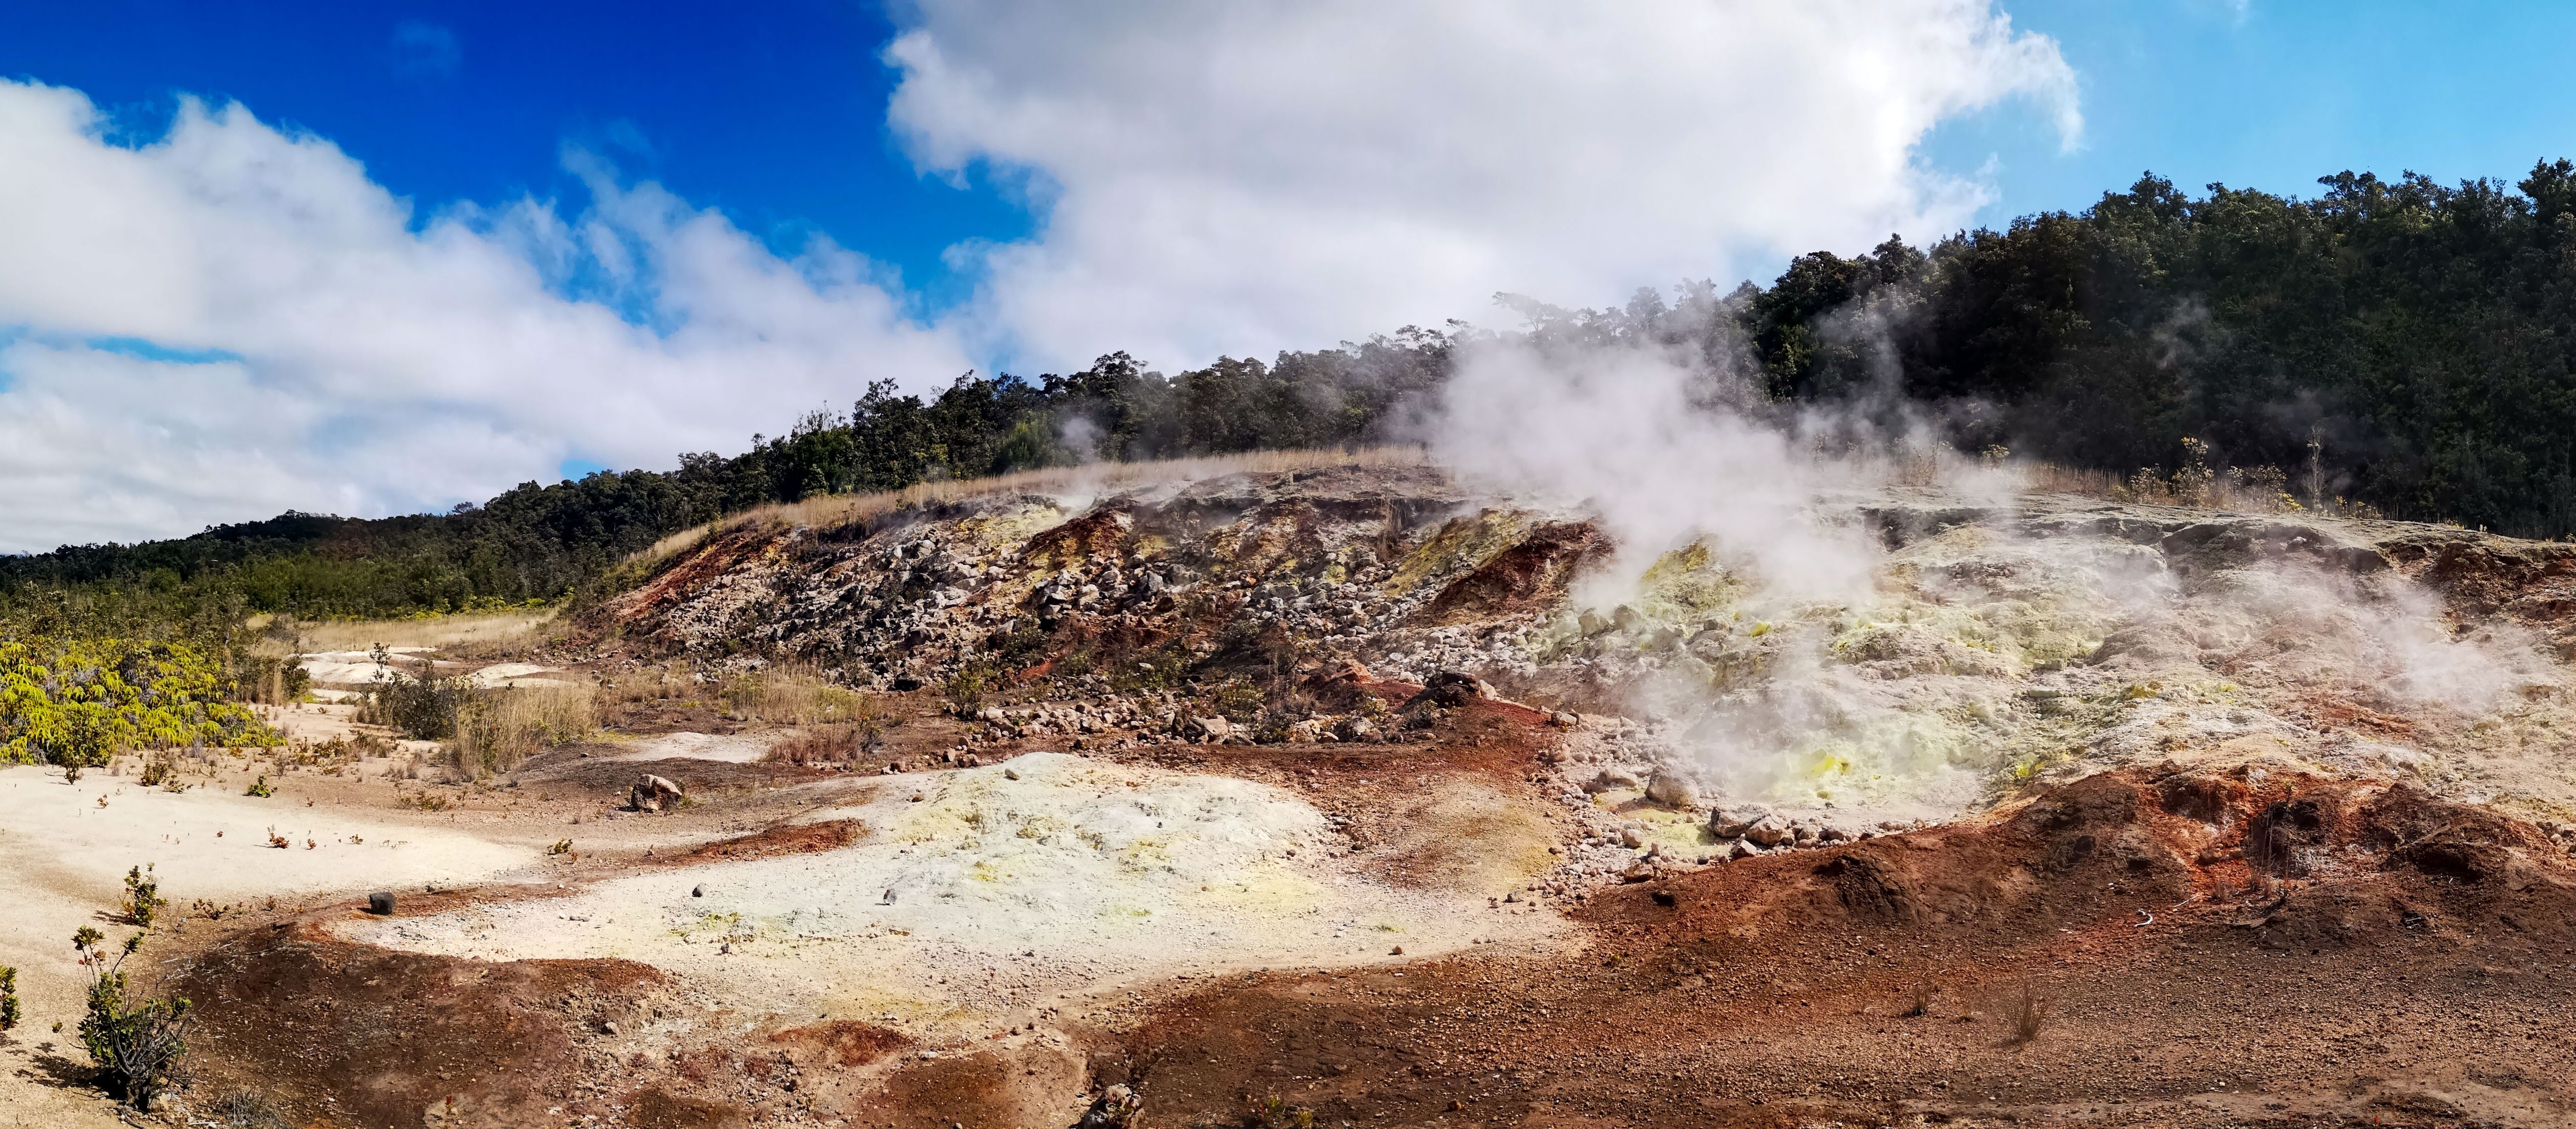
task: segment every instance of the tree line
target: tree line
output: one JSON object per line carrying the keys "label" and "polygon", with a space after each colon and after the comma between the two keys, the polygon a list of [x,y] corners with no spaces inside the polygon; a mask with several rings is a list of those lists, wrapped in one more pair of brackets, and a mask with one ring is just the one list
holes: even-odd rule
{"label": "tree line", "polygon": [[[1772,405],[1827,403],[1931,415],[1966,449],[1997,445],[2072,466],[2124,473],[2209,459],[2221,466],[2286,468],[2307,493],[2350,497],[2398,517],[2449,520],[2532,537],[2576,533],[2576,163],[2543,162],[2516,184],[2338,173],[2311,199],[2212,185],[2196,197],[2151,174],[2079,212],[2044,212],[1915,247],[1895,238],[1852,258],[1824,250],[1796,258],[1769,286],[1690,282],[1604,310],[1559,310],[1504,296],[1532,337],[1651,344],[1694,351]],[[0,623],[21,631],[214,625],[256,610],[311,616],[374,616],[562,599],[627,555],[674,531],[758,504],[1075,462],[1372,443],[1398,437],[1432,406],[1460,348],[1485,332],[1455,323],[1262,360],[1229,358],[1169,376],[1117,352],[1074,374],[963,376],[931,395],[902,394],[890,379],[868,383],[847,411],[815,411],[739,455],[685,454],[674,471],[604,471],[548,485],[532,482],[445,514],[362,520],[294,513],[169,540],[0,558]]]}

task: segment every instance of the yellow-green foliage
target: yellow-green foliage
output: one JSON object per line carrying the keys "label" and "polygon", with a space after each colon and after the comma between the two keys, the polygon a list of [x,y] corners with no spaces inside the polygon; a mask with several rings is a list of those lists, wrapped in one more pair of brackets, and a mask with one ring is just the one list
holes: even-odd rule
{"label": "yellow-green foliage", "polygon": [[180,643],[75,638],[0,641],[0,763],[55,762],[66,756],[97,759],[118,750],[189,745],[274,747],[281,738],[241,703],[230,700],[235,687],[219,662],[195,647]]}

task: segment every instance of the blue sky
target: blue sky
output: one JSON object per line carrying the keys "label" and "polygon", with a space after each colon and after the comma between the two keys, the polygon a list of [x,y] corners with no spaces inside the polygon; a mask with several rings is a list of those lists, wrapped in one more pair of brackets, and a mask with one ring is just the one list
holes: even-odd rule
{"label": "blue sky", "polygon": [[1744,7],[1671,0],[1569,6],[1553,0],[1133,0],[1094,7],[1047,0],[781,0],[760,4],[228,4],[95,0],[0,7],[0,551],[178,533],[291,508],[358,515],[441,510],[521,483],[605,467],[670,467],[681,451],[737,452],[810,410],[846,406],[875,379],[930,392],[965,370],[1066,371],[1114,349],[1166,370],[1460,319],[1495,324],[1497,291],[1594,307],[1689,278],[1769,280],[1794,253],[1867,250],[1892,230],[1919,241],[2041,209],[2079,209],[2150,168],[2195,191],[2211,181],[2301,195],[2340,169],[2517,178],[2537,159],[2576,155],[2576,5],[2288,4],[2251,0],[1818,0]]}
{"label": "blue sky", "polygon": [[[0,74],[79,88],[146,135],[166,121],[180,93],[242,101],[267,120],[321,134],[363,162],[379,182],[430,209],[452,202],[578,194],[560,159],[566,145],[589,148],[784,247],[815,230],[896,268],[929,308],[954,306],[965,290],[941,254],[959,241],[1020,239],[1034,223],[1018,194],[980,178],[961,185],[917,173],[887,132],[885,104],[895,77],[877,56],[895,29],[882,6],[857,0],[783,0],[760,4],[199,4],[154,0],[97,0],[81,4],[17,4],[0,23]],[[1927,161],[1952,172],[1990,177],[1998,197],[1977,218],[1993,225],[2033,209],[2078,208],[2150,167],[2193,189],[2212,181],[2298,194],[2340,168],[2516,178],[2537,158],[2576,154],[2576,4],[2279,3],[2214,0],[2018,0],[2003,5],[2017,25],[2055,38],[2079,79],[2086,130],[2070,153],[2018,102],[1945,123],[1922,146]]]}
{"label": "blue sky", "polygon": [[2054,37],[2078,74],[2086,122],[2085,141],[2071,154],[2023,126],[2015,109],[1981,114],[1944,126],[1926,143],[1927,156],[1951,168],[1972,169],[1992,157],[1999,200],[1980,217],[1998,225],[2013,213],[2080,207],[2150,168],[2196,194],[2210,182],[2313,196],[2317,177],[2350,168],[2391,177],[2408,168],[2445,182],[2484,176],[2517,182],[2536,161],[2576,155],[2576,5],[2543,3],[2264,2],[2237,5],[2211,0],[2022,0],[2006,5],[2018,23]]}
{"label": "blue sky", "polygon": [[450,203],[579,193],[560,158],[566,145],[590,149],[785,246],[815,229],[898,267],[943,303],[941,250],[963,238],[1013,239],[1028,231],[1029,213],[999,191],[963,190],[917,175],[887,139],[884,107],[893,80],[876,55],[894,29],[876,4],[796,0],[737,5],[643,3],[484,4],[190,3],[167,0],[99,0],[78,4],[11,4],[0,22],[0,74],[78,88],[145,135],[157,135],[183,94],[242,101],[268,121],[321,134],[363,162],[379,182],[431,209]]}

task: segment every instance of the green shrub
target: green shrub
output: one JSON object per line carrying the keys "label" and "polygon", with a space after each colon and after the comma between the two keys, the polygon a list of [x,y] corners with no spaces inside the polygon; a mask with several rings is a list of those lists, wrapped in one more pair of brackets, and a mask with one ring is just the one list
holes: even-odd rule
{"label": "green shrub", "polygon": [[371,683],[357,716],[360,722],[387,726],[411,738],[421,740],[445,740],[456,736],[465,705],[475,690],[468,678],[415,680],[386,674]]}
{"label": "green shrub", "polygon": [[960,718],[971,718],[985,706],[992,674],[982,663],[969,663],[951,676],[943,688],[945,703],[950,713]]}
{"label": "green shrub", "polygon": [[141,928],[150,929],[154,924],[159,909],[168,903],[159,895],[157,879],[150,866],[137,866],[130,869],[124,881],[126,890],[123,909],[128,922]]}
{"label": "green shrub", "polygon": [[173,1069],[186,1051],[186,1037],[192,1022],[190,1001],[176,997],[136,997],[122,964],[142,947],[144,933],[131,935],[112,959],[102,945],[104,936],[95,928],[83,926],[73,938],[80,962],[89,975],[86,1011],[79,1030],[84,1047],[101,1070],[112,1094],[136,1109],[148,1109],[170,1083]]}
{"label": "green shrub", "polygon": [[9,966],[0,966],[0,1034],[15,1029],[21,1018],[21,1005],[16,990],[16,968]]}
{"label": "green shrub", "polygon": [[273,747],[282,739],[232,696],[236,687],[216,658],[191,644],[111,638],[36,637],[0,640],[0,763],[58,764],[75,781],[83,769],[106,765],[116,752],[131,749],[175,749],[192,745]]}

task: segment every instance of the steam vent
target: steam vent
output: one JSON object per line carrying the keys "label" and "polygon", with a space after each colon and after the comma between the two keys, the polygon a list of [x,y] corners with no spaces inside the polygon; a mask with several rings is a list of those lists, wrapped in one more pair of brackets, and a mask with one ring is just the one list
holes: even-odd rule
{"label": "steam vent", "polygon": [[1250,1093],[1332,1124],[1911,1124],[2094,1101],[2102,1124],[2331,1124],[2355,1110],[2514,1124],[2551,1090],[2501,1082],[2482,1046],[2554,1062],[2576,865],[2566,733],[2569,549],[2437,526],[1924,485],[1835,488],[1800,510],[1797,552],[1848,554],[1848,588],[1773,584],[1720,537],[1640,547],[1595,510],[1463,480],[1407,454],[1125,468],[731,519],[630,562],[627,585],[502,662],[464,647],[310,662],[322,697],[371,677],[488,684],[517,710],[576,694],[598,711],[591,733],[485,768],[334,705],[268,711],[293,743],[261,755],[278,797],[248,798],[221,757],[188,792],[136,790],[130,773],[18,792],[24,820],[95,845],[100,867],[145,848],[97,826],[98,800],[151,813],[132,833],[187,844],[153,874],[201,903],[164,973],[197,1007],[198,1091],[252,1085],[358,1124],[549,1124],[578,1110],[635,1124],[1116,1124],[1123,1104],[1230,1124]]}

